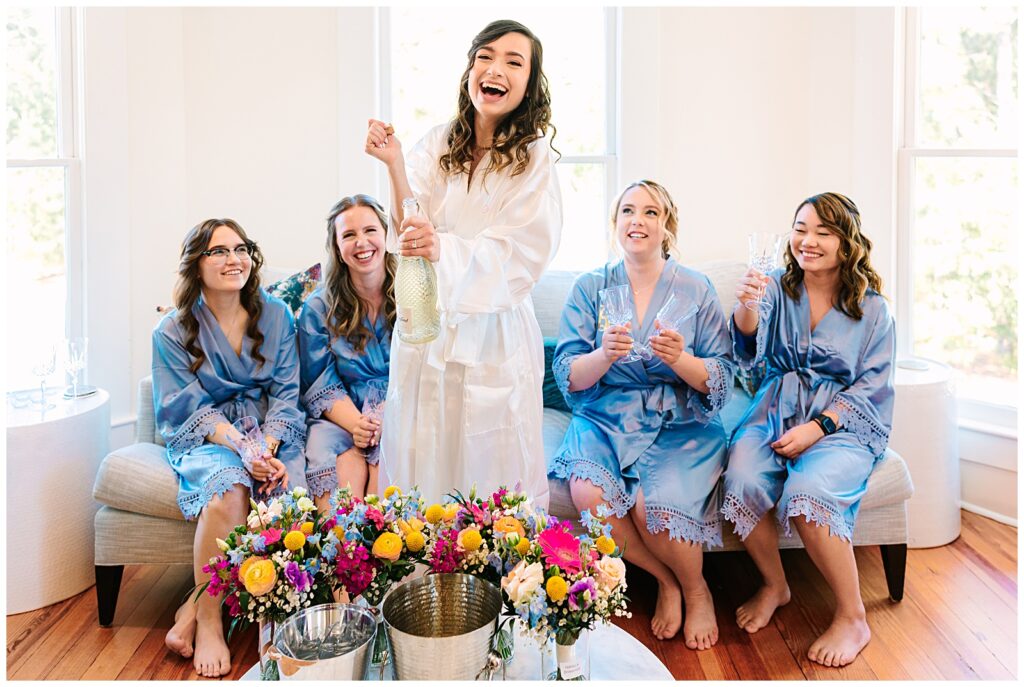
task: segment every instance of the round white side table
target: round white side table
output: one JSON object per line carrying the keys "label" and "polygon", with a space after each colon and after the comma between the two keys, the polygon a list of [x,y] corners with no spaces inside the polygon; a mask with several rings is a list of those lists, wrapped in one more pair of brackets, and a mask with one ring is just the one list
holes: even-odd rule
{"label": "round white side table", "polygon": [[897,361],[895,373],[895,400],[893,424],[889,445],[906,460],[914,487],[914,494],[908,503],[908,548],[922,548],[940,546],[955,540],[960,534],[960,504],[961,492],[955,391],[950,368],[940,362],[918,358]]}
{"label": "round white side table", "polygon": [[94,516],[99,507],[92,497],[92,489],[100,462],[108,452],[110,427],[109,393],[101,389],[92,396],[70,400],[58,396],[47,398],[57,406],[44,412],[36,408],[15,408],[7,404],[6,486],[7,502],[7,614],[13,614],[38,609],[78,594],[95,583],[94,560]]}
{"label": "round white side table", "polygon": [[[601,624],[591,631],[589,651],[591,670],[590,679],[594,681],[611,680],[646,681],[650,680],[667,681],[675,680],[662,661],[638,640],[617,626]],[[506,668],[504,679],[510,681],[532,681],[541,679],[541,656],[539,647],[518,631],[513,632],[515,644],[515,652],[512,662]],[[242,676],[241,680],[259,680],[259,665],[258,663]],[[385,680],[394,680],[389,663],[384,676]],[[376,680],[380,677],[370,669],[366,679]],[[501,680],[503,675],[500,669],[492,679]]]}

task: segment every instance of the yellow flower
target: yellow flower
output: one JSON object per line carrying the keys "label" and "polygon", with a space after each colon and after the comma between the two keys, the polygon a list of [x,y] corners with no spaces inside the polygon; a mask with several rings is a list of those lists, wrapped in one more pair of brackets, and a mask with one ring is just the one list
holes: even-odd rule
{"label": "yellow flower", "polygon": [[559,576],[555,576],[547,579],[546,588],[547,595],[553,602],[558,602],[565,598],[568,591],[568,585],[565,579]]}
{"label": "yellow flower", "polygon": [[420,520],[414,517],[413,517],[408,520],[408,524],[414,531],[418,532],[422,531],[424,527],[424,523]]}
{"label": "yellow flower", "polygon": [[598,551],[603,555],[611,555],[616,550],[616,544],[613,538],[605,536],[601,536],[597,538],[595,545]]}
{"label": "yellow flower", "polygon": [[404,520],[399,519],[397,523],[399,529],[403,535],[408,535],[412,530],[409,524]]}
{"label": "yellow flower", "polygon": [[345,535],[346,531],[341,525],[337,525],[332,528],[332,531],[339,540],[344,540]]}
{"label": "yellow flower", "polygon": [[239,569],[239,579],[244,582],[246,574],[251,566],[257,562],[264,559],[260,557],[256,556],[251,556],[243,562]]}
{"label": "yellow flower", "polygon": [[374,543],[372,549],[373,555],[379,558],[392,561],[397,560],[401,553],[403,544],[401,538],[396,534],[389,532],[385,532],[380,535]]}
{"label": "yellow flower", "polygon": [[508,533],[514,532],[521,537],[525,536],[525,531],[518,519],[512,516],[503,516],[494,523],[493,528],[495,532]]}
{"label": "yellow flower", "polygon": [[303,534],[308,537],[308,536],[312,535],[314,528],[314,524],[308,521],[303,523],[302,524],[300,529]]}
{"label": "yellow flower", "polygon": [[445,511],[441,505],[435,503],[427,508],[425,514],[426,521],[431,524],[437,524],[444,517]]}
{"label": "yellow flower", "polygon": [[300,530],[293,530],[286,535],[284,539],[284,544],[287,549],[291,551],[297,551],[302,548],[306,541],[305,535]]}
{"label": "yellow flower", "polygon": [[261,559],[248,566],[246,573],[243,579],[243,583],[247,591],[254,596],[261,596],[266,594],[274,588],[277,580],[277,574],[273,562],[267,559]]}
{"label": "yellow flower", "polygon": [[464,530],[459,534],[458,539],[459,544],[467,551],[474,551],[480,548],[482,544],[482,538],[478,530],[472,528]]}
{"label": "yellow flower", "polygon": [[448,522],[452,521],[456,516],[461,506],[457,503],[451,503],[444,506],[444,520]]}
{"label": "yellow flower", "polygon": [[400,488],[394,485],[390,485],[384,490],[383,497],[386,499],[390,499],[393,495],[401,496],[402,493]]}
{"label": "yellow flower", "polygon": [[417,552],[422,550],[425,545],[425,537],[418,531],[411,531],[406,537],[406,546],[410,552]]}
{"label": "yellow flower", "polygon": [[526,555],[530,548],[530,544],[529,540],[525,538],[521,538],[516,544],[515,547],[516,551],[522,556]]}

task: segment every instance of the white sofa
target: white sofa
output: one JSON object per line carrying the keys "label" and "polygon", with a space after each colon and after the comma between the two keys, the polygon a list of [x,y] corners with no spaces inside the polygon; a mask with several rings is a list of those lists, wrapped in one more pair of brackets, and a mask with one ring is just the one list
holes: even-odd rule
{"label": "white sofa", "polygon": [[[164,444],[155,429],[151,382],[148,376],[139,383],[136,443],[111,452],[102,462],[94,486],[94,498],[102,505],[95,517],[95,554],[99,623],[104,626],[112,624],[124,564],[191,564],[195,525],[184,520],[176,502],[178,480],[166,461]],[[880,545],[891,599],[902,599],[907,539],[906,502],[913,492],[908,471],[903,459],[890,449],[871,474],[854,533],[854,545]],[[545,337],[556,337],[562,308],[576,274],[552,271],[545,274],[534,290],[535,312]],[[727,261],[693,265],[710,277],[728,314],[732,310],[734,284],[746,267],[741,263]],[[570,418],[567,412],[545,407],[543,432],[546,458],[550,461],[560,444]],[[572,505],[566,481],[551,479],[551,512],[558,517],[576,519],[579,515]],[[734,427],[750,399],[737,388],[722,415],[728,432]],[[727,525],[722,550],[737,550],[743,547]],[[802,546],[795,535],[780,542],[783,547]]]}

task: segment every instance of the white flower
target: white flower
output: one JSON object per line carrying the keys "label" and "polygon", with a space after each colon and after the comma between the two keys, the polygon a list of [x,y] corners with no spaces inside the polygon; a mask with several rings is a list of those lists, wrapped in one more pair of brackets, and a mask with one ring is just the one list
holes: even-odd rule
{"label": "white flower", "polygon": [[612,591],[625,581],[626,568],[620,557],[604,556],[596,562],[597,573],[596,578],[599,586],[606,591]]}
{"label": "white flower", "polygon": [[510,572],[508,576],[502,578],[502,585],[513,604],[517,605],[527,598],[543,583],[544,577],[543,567],[538,561],[527,566],[525,561],[521,561]]}
{"label": "white flower", "polygon": [[226,541],[218,538],[215,541],[218,549],[225,553],[229,550],[229,546]]}
{"label": "white flower", "polygon": [[275,499],[271,503],[267,509],[267,513],[273,518],[280,517],[283,511],[283,506],[280,501]]}
{"label": "white flower", "polygon": [[303,496],[297,500],[296,504],[300,511],[305,512],[309,512],[315,510],[315,505],[313,501],[305,496]]}
{"label": "white flower", "polygon": [[297,500],[303,497],[307,496],[308,493],[306,489],[301,487],[296,487],[292,493],[293,497]]}

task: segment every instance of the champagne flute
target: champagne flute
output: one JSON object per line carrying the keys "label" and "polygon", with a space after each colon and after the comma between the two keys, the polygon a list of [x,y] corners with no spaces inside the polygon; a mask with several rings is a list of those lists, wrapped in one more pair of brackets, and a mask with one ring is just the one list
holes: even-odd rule
{"label": "champagne flute", "polygon": [[250,472],[252,467],[255,462],[264,460],[264,456],[269,451],[258,420],[253,416],[245,416],[233,423],[233,427],[239,432],[236,436],[228,435],[227,439],[239,455],[243,463]]}
{"label": "champagne flute", "polygon": [[698,306],[694,303],[688,303],[671,292],[657,313],[656,317],[658,325],[655,331],[655,335],[660,335],[664,329],[678,332],[684,323],[697,314]]}
{"label": "champagne flute", "polygon": [[[623,284],[602,289],[599,293],[600,302],[608,326],[626,326],[631,323],[634,315],[632,299],[629,284]],[[615,363],[627,363],[639,360],[643,357],[635,341],[628,354],[618,359]]]}
{"label": "champagne flute", "polygon": [[[362,414],[379,421],[383,419],[384,406],[386,398],[388,383],[387,379],[373,379],[368,381],[361,409]],[[379,442],[363,451],[368,462],[376,462],[376,458],[379,451]]]}
{"label": "champagne flute", "polygon": [[[749,257],[749,266],[759,271],[762,275],[766,275],[778,268],[778,255],[783,239],[782,235],[765,232],[757,232],[748,235]],[[743,304],[750,310],[756,310],[765,306],[764,296],[765,292],[765,286],[763,282],[756,298],[747,301]]]}
{"label": "champagne flute", "polygon": [[[55,372],[56,362],[56,346],[51,343],[42,345],[32,365],[31,371],[33,375],[40,378],[40,398],[38,404],[41,410],[45,411],[56,407],[55,404],[47,403],[45,395],[45,387],[46,379]],[[37,405],[34,401],[32,405]]]}
{"label": "champagne flute", "polygon": [[87,337],[73,337],[65,340],[65,371],[72,376],[72,393],[71,398],[74,399],[78,397],[78,378],[79,372],[85,368],[88,343]]}

